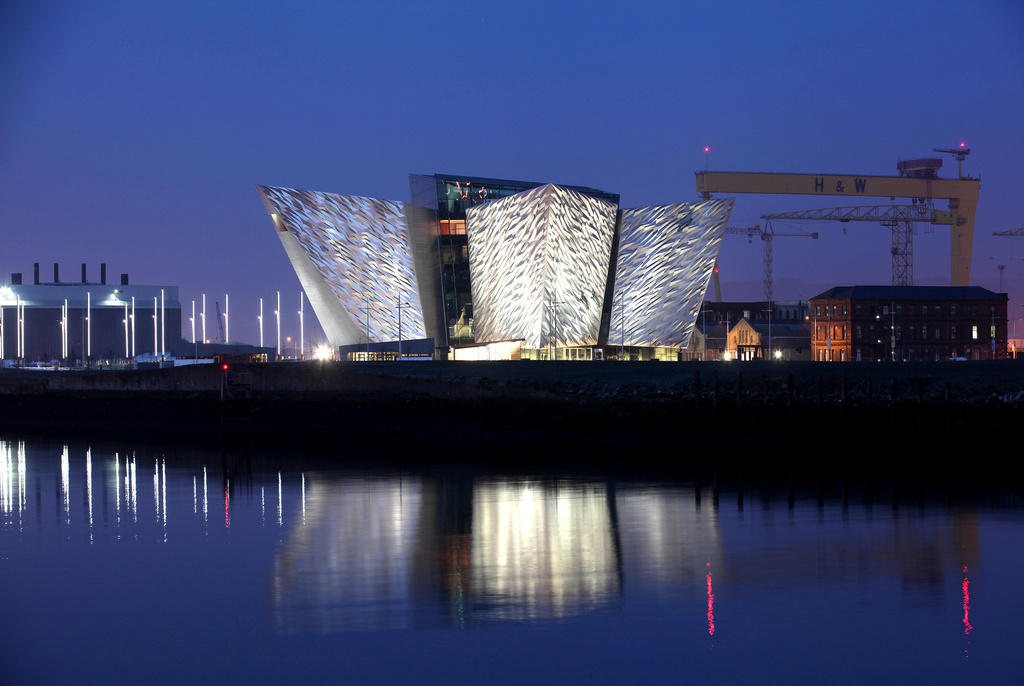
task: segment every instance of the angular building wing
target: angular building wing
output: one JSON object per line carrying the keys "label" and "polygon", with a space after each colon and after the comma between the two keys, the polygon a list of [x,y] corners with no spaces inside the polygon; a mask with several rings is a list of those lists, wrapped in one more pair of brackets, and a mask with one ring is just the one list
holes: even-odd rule
{"label": "angular building wing", "polygon": [[411,176],[412,203],[264,186],[257,186],[289,258],[332,346],[432,338],[435,354],[450,355],[452,346],[513,341],[528,356],[560,355],[549,348],[578,350],[609,345],[669,349],[687,346],[734,201],[726,199],[619,210],[619,195],[586,187],[446,175]]}
{"label": "angular building wing", "polygon": [[536,347],[553,344],[560,347],[597,345],[617,211],[613,204],[572,190],[549,184],[466,210],[470,270],[475,318],[474,333],[478,341],[523,340],[525,346]]}
{"label": "angular building wing", "polygon": [[[332,345],[422,338],[426,336],[422,307],[413,264],[405,203],[378,199],[263,186],[258,187],[291,262]],[[400,336],[398,304],[402,303]]]}
{"label": "angular building wing", "polygon": [[718,252],[733,200],[725,199],[622,210],[608,343],[630,346],[685,347],[688,343]]}

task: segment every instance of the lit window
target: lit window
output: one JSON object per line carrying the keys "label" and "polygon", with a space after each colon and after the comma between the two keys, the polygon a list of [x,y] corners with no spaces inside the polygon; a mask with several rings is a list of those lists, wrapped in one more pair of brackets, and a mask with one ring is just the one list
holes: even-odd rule
{"label": "lit window", "polygon": [[990,338],[993,339],[996,337],[996,329],[995,325],[991,325],[990,328]]}
{"label": "lit window", "polygon": [[972,328],[972,339],[977,340],[978,338],[978,329],[977,325],[973,325]]}

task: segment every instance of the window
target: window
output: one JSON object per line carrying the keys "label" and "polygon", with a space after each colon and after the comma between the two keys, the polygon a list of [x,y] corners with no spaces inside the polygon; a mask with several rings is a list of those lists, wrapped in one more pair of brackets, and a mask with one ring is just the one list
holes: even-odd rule
{"label": "window", "polygon": [[957,305],[955,304],[951,304],[950,309],[951,315],[954,316],[957,314]]}
{"label": "window", "polygon": [[928,312],[928,306],[926,305],[922,305],[921,308],[921,315],[923,316],[927,316]]}
{"label": "window", "polygon": [[957,335],[957,326],[953,325],[950,330],[950,338],[954,340],[956,339]]}
{"label": "window", "polygon": [[941,305],[936,305],[934,306],[935,314],[937,315],[941,315]]}
{"label": "window", "polygon": [[862,338],[862,326],[858,325],[857,325],[855,329],[855,336],[858,340]]}
{"label": "window", "polygon": [[996,329],[995,325],[991,325],[990,328],[990,339],[995,339],[996,335]]}
{"label": "window", "polygon": [[846,340],[847,336],[847,326],[843,324],[842,329],[842,340]]}
{"label": "window", "polygon": [[895,311],[898,315],[902,313],[902,304],[898,304],[896,305],[895,306]]}
{"label": "window", "polygon": [[440,220],[440,233],[443,235],[466,235],[466,220]]}
{"label": "window", "polygon": [[856,349],[856,361],[859,362],[862,360],[862,353],[860,348]]}
{"label": "window", "polygon": [[887,315],[889,314],[889,307],[888,305],[884,305],[882,309],[882,314]]}
{"label": "window", "polygon": [[972,339],[977,340],[978,338],[978,329],[977,325],[973,325],[972,328]]}
{"label": "window", "polygon": [[941,338],[941,330],[939,327],[935,327],[934,332],[934,339],[936,339],[937,340]]}
{"label": "window", "polygon": [[858,314],[858,315],[862,313],[862,307],[860,304],[856,304],[854,309],[856,314]]}
{"label": "window", "polygon": [[847,304],[844,303],[842,306],[842,314],[845,315],[848,313]]}
{"label": "window", "polygon": [[[928,334],[928,330],[926,325],[922,325],[921,330],[921,336],[922,340],[926,340],[928,337],[927,332]],[[913,332],[911,328],[911,337],[913,337]]]}
{"label": "window", "polygon": [[815,314],[818,316],[822,315],[821,314],[821,307],[820,305],[816,305],[815,308]]}

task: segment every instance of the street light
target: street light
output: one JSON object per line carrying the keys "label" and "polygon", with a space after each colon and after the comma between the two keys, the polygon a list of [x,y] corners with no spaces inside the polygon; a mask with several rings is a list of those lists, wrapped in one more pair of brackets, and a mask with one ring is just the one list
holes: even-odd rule
{"label": "street light", "polygon": [[300,360],[304,359],[304,292],[300,290],[300,307],[298,311],[300,331],[299,346],[299,358]]}

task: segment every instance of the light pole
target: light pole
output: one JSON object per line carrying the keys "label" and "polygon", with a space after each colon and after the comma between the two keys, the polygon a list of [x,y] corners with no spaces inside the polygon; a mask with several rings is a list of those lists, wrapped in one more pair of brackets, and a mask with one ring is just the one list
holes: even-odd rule
{"label": "light pole", "polygon": [[300,331],[299,350],[299,359],[304,360],[304,292],[300,290],[300,307],[298,311]]}
{"label": "light pole", "polygon": [[[91,292],[87,292],[86,326],[87,335],[86,344],[87,366],[91,366]],[[23,333],[24,331],[24,325],[23,327]]]}
{"label": "light pole", "polygon": [[364,321],[366,341],[365,353],[367,362],[369,359],[369,317],[370,309],[368,297],[368,294],[364,293],[364,301],[366,305],[359,309],[364,312]]}
{"label": "light pole", "polygon": [[129,357],[129,318],[128,303],[124,302],[124,317],[123,321],[125,341],[125,356],[126,362]]}
{"label": "light pole", "polygon": [[399,362],[402,358],[402,309],[410,307],[409,303],[403,303],[400,294],[397,301],[398,319],[398,344],[397,359]]}
{"label": "light pole", "polygon": [[551,329],[551,333],[553,345],[553,349],[549,347],[549,355],[549,359],[552,361],[556,360],[557,356],[558,330],[557,332],[557,311],[556,307],[567,303],[564,301],[549,301],[549,313],[553,313]]}
{"label": "light pole", "polygon": [[196,312],[195,301],[193,298],[191,302],[192,308],[192,313],[190,318],[191,334],[193,339],[194,351],[194,360],[197,360],[198,357],[197,352],[197,345],[195,321],[196,319]]}
{"label": "light pole", "polygon": [[161,288],[160,293],[160,325],[161,353],[160,357],[162,362],[166,357],[165,335],[166,333],[165,318],[165,296],[164,289]]}
{"label": "light pole", "polygon": [[281,358],[281,342],[280,319],[280,292],[276,291],[277,301],[277,307],[274,312],[276,319],[276,354],[277,358]]}
{"label": "light pole", "polygon": [[228,294],[225,294],[225,310],[223,315],[224,319],[225,331],[224,330],[226,344],[230,342],[229,327],[229,298]]}
{"label": "light pole", "polygon": [[131,357],[134,361],[136,354],[136,348],[135,343],[136,339],[135,334],[135,296],[131,296],[131,312],[130,316],[131,336]]}
{"label": "light pole", "polygon": [[201,332],[205,345],[207,341],[206,328],[206,296],[203,292],[202,297],[201,324]]}
{"label": "light pole", "polygon": [[258,317],[259,331],[259,346],[262,348],[264,345],[263,318],[263,298],[259,298],[259,313]]}
{"label": "light pole", "polygon": [[158,298],[154,296],[153,301],[153,315],[152,315],[154,331],[154,360],[157,360],[159,355],[159,334],[158,327],[159,323],[158,316]]}

